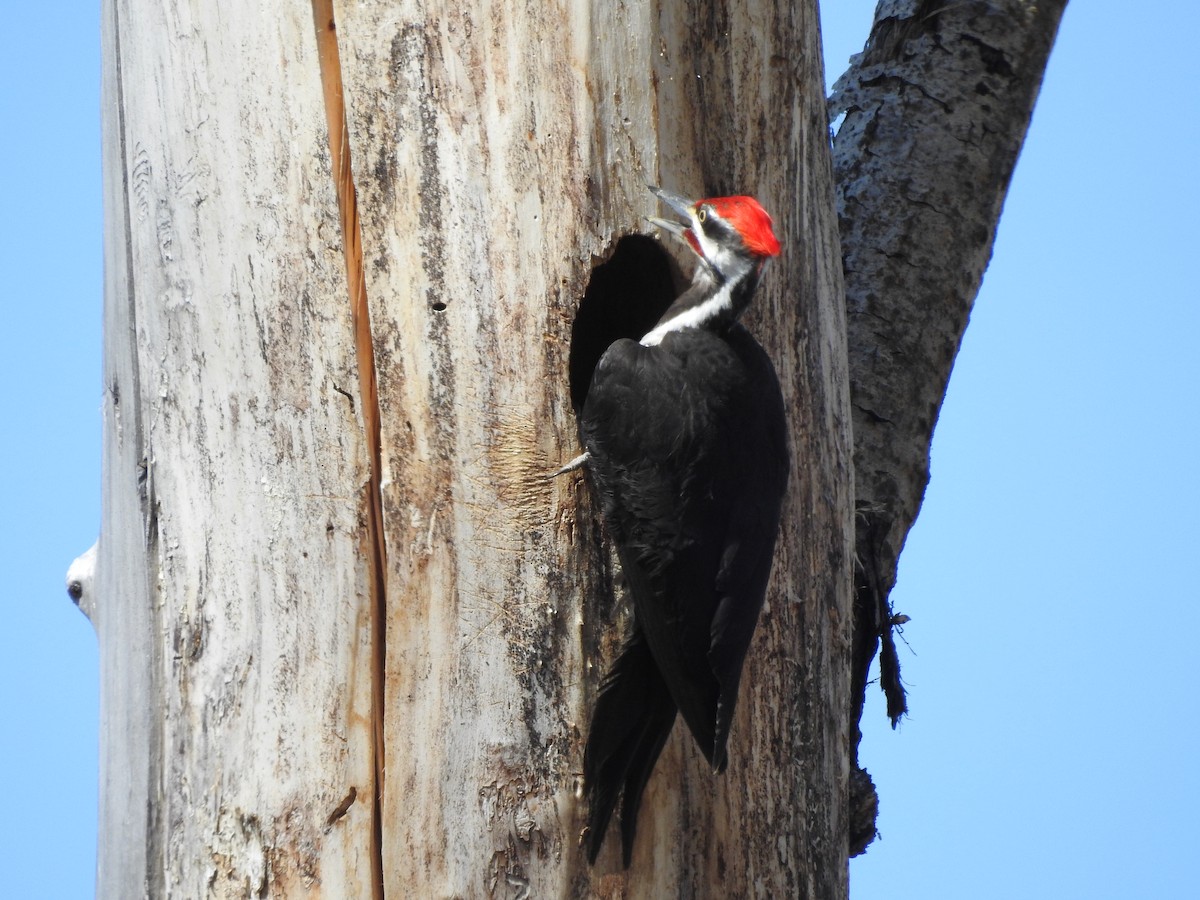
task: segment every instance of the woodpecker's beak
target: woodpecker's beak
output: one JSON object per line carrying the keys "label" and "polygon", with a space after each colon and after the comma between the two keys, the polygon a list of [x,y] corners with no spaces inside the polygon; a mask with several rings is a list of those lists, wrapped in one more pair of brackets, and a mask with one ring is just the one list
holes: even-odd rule
{"label": "woodpecker's beak", "polygon": [[668,220],[653,216],[649,216],[645,219],[655,226],[663,230],[671,233],[682,239],[689,226],[674,221]]}
{"label": "woodpecker's beak", "polygon": [[684,219],[690,222],[694,205],[694,202],[655,186],[648,185],[649,189],[664,203]]}
{"label": "woodpecker's beak", "polygon": [[647,217],[647,221],[659,228],[676,236],[703,262],[707,262],[697,248],[689,234],[694,222],[694,202],[653,185],[648,185],[649,189],[665,204],[685,220],[683,223],[651,216]]}

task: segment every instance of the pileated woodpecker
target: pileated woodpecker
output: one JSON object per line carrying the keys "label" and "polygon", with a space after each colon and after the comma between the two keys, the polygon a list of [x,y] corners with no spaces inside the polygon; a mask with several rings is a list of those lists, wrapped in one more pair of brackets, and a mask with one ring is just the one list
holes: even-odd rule
{"label": "pileated woodpecker", "polygon": [[752,197],[733,196],[691,202],[657,188],[650,188],[686,221],[649,220],[683,239],[698,258],[692,283],[640,342],[625,338],[610,345],[596,366],[579,421],[588,466],[633,599],[635,628],[600,688],[585,750],[584,781],[590,807],[584,841],[590,863],[595,861],[619,797],[624,865],[629,866],[641,796],[679,711],[714,772],[723,772],[741,671],[767,588],[788,469],[783,402],[777,377],[767,354],[737,320],[750,302],[768,259],[780,253],[770,217]]}

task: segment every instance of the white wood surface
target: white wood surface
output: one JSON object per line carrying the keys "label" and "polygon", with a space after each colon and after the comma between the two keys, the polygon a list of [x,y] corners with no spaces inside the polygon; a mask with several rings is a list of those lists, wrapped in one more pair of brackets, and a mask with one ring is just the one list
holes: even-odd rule
{"label": "white wood surface", "polygon": [[371,802],[354,802],[332,825],[328,818],[353,789],[365,801],[372,797],[370,626],[361,520],[367,468],[359,420],[350,400],[357,378],[310,7],[302,5],[111,2],[105,4],[104,160],[106,189],[105,474],[98,619],[102,664],[102,786],[99,897],[370,896]]}

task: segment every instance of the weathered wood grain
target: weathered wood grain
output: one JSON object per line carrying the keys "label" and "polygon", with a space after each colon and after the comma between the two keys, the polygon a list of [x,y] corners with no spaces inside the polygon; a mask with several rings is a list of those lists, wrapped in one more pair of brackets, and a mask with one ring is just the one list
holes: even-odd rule
{"label": "weathered wood grain", "polygon": [[[417,896],[843,896],[850,536],[849,427],[839,260],[815,18],[812,7],[734,5],[718,13],[704,5],[355,3],[335,3],[380,391],[388,568],[383,867],[387,894]],[[648,790],[633,868],[625,875],[607,851],[595,873],[585,868],[577,844],[582,821],[575,797],[587,711],[610,650],[605,559],[596,550],[596,515],[577,476],[550,484],[543,477],[577,452],[566,379],[569,326],[593,267],[654,208],[647,179],[685,192],[756,192],[777,215],[790,250],[771,274],[752,324],[777,361],[792,400],[796,468],[776,582],[743,692],[730,773],[715,781],[680,734],[673,739]]]}
{"label": "weathered wood grain", "polygon": [[357,376],[311,13],[307,5],[106,2],[104,130],[106,226],[104,509],[98,588],[103,710],[99,897],[370,896],[371,803],[345,800],[372,797],[370,626],[363,517],[367,461],[355,399]]}

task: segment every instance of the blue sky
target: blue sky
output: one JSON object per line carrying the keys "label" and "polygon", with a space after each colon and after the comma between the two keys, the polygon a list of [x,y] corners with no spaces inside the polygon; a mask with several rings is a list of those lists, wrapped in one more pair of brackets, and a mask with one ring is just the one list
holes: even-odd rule
{"label": "blue sky", "polygon": [[[933,477],[922,514],[905,550],[894,604],[912,617],[901,652],[913,715],[892,733],[873,691],[862,755],[881,792],[880,839],[851,869],[853,898],[1111,898],[1195,896],[1194,849],[1199,844],[1200,748],[1194,681],[1197,539],[1200,292],[1194,275],[1200,201],[1200,87],[1185,39],[1200,32],[1200,5],[1178,0],[1132,9],[1113,0],[1078,0],[1068,8],[1003,218],[992,263],[954,372],[933,448]],[[5,18],[11,40],[0,60],[0,112],[7,127],[0,158],[6,176],[0,230],[5,326],[0,332],[0,412],[10,435],[0,446],[4,516],[0,528],[0,711],[6,721],[0,741],[0,853],[7,896],[72,899],[92,894],[96,834],[97,658],[94,634],[62,589],[65,567],[94,540],[99,520],[101,254],[98,3],[13,4]],[[831,79],[866,38],[874,2],[839,0],[822,11]]]}

